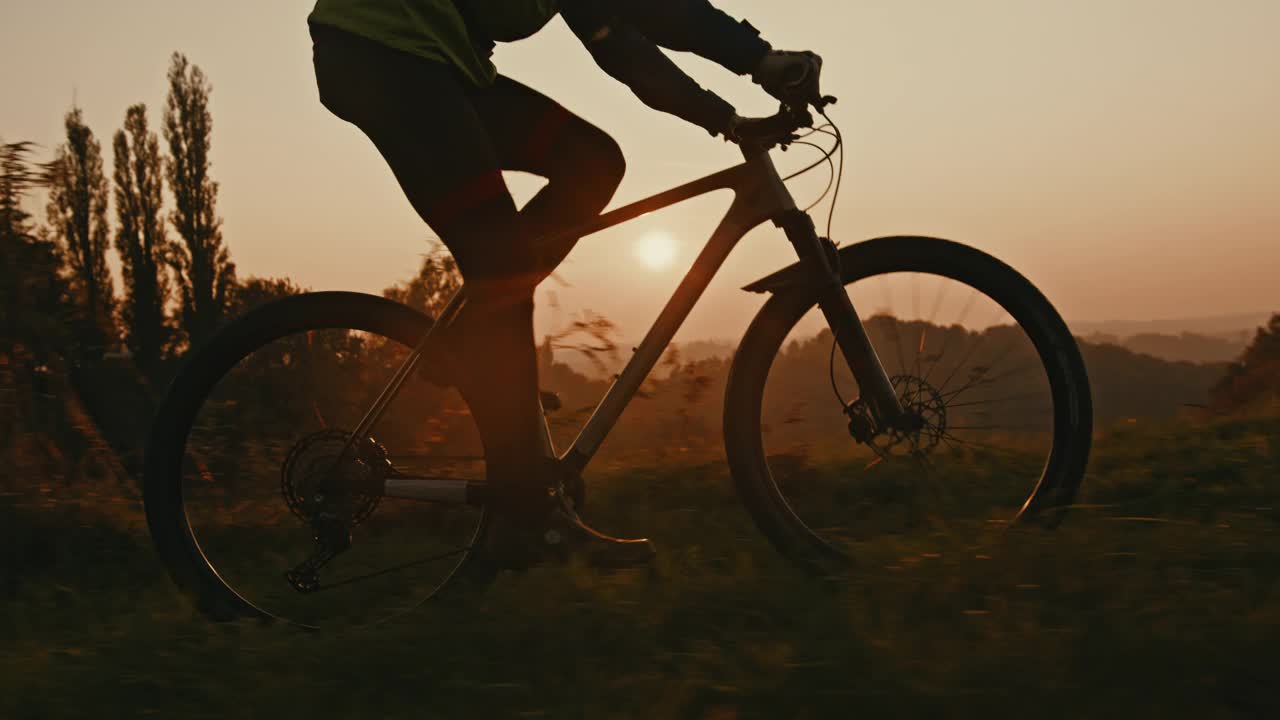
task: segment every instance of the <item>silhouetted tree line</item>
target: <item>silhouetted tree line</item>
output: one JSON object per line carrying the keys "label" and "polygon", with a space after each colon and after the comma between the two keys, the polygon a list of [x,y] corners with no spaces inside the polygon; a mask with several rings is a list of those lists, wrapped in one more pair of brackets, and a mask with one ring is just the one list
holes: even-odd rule
{"label": "silhouetted tree line", "polygon": [[[54,149],[51,161],[34,162],[31,142],[15,142],[0,146],[0,242],[6,263],[0,289],[6,299],[4,344],[19,343],[31,350],[60,350],[79,363],[91,363],[119,345],[127,348],[138,368],[155,379],[165,359],[208,337],[226,316],[235,290],[235,267],[222,240],[216,205],[218,185],[209,177],[212,122],[209,106],[211,86],[201,70],[175,52],[168,73],[168,95],[161,124],[165,147],[150,126],[146,104],[130,106],[112,140],[114,166],[110,182],[105,174],[102,146],[76,106],[64,117],[65,141]],[[46,222],[43,226],[22,209],[25,197],[40,187],[47,191]],[[118,296],[108,269],[107,252],[113,246],[119,255],[124,283]],[[114,231],[109,209],[114,199]],[[173,207],[166,207],[166,187]]]}
{"label": "silhouetted tree line", "polygon": [[1267,325],[1258,329],[1253,340],[1239,359],[1229,365],[1226,374],[1211,390],[1212,406],[1221,411],[1262,410],[1280,408],[1280,313],[1272,315]]}

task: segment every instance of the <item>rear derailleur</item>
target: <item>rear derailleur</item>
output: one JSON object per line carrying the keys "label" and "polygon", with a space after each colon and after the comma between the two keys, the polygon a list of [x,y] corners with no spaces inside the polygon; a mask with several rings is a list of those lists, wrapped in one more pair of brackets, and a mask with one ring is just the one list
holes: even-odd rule
{"label": "rear derailleur", "polygon": [[284,498],[291,511],[311,527],[315,544],[313,553],[304,561],[285,573],[286,580],[298,593],[310,593],[321,589],[319,574],[323,567],[352,546],[352,529],[368,518],[381,500],[384,482],[393,472],[386,450],[370,437],[349,446],[349,433],[337,430],[326,430],[306,437],[294,446],[283,464],[281,486]]}

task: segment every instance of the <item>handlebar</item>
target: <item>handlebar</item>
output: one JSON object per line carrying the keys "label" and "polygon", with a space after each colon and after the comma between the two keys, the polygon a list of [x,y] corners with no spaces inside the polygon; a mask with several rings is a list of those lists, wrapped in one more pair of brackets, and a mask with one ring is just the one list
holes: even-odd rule
{"label": "handlebar", "polygon": [[746,149],[765,151],[777,146],[785,147],[795,140],[795,135],[798,130],[813,127],[813,117],[809,110],[810,104],[822,113],[826,106],[837,103],[835,96],[823,96],[811,102],[797,103],[783,103],[778,113],[768,117],[743,119],[734,128],[733,140]]}

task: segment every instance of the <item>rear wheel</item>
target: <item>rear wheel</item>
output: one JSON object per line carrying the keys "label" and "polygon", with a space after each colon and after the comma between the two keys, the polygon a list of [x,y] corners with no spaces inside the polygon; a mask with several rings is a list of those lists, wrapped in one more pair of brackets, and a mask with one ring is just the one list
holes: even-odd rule
{"label": "rear wheel", "polygon": [[[354,293],[316,293],[290,297],[262,306],[225,328],[191,357],[168,391],[149,438],[144,473],[144,500],[151,534],[171,575],[207,615],[220,620],[246,616],[284,619],[303,626],[358,625],[389,618],[417,607],[460,575],[486,525],[483,510],[465,505],[437,505],[380,497],[381,480],[391,473],[482,480],[484,455],[464,397],[417,374],[409,379],[369,439],[344,454],[350,434],[382,386],[432,324],[427,316],[382,298]],[[344,484],[336,488],[326,479],[341,476]]]}
{"label": "rear wheel", "polygon": [[880,238],[842,249],[840,258],[845,285],[904,407],[921,419],[913,432],[877,428],[816,306],[816,293],[803,286],[783,288],[766,303],[747,331],[735,357],[727,390],[724,421],[728,456],[734,481],[756,523],[783,554],[814,572],[828,572],[850,559],[861,541],[883,532],[902,534],[940,517],[981,527],[1033,518],[1050,525],[1059,522],[1082,480],[1091,440],[1091,399],[1085,368],[1073,337],[1053,307],[1029,281],[996,258],[959,244],[930,237]]}

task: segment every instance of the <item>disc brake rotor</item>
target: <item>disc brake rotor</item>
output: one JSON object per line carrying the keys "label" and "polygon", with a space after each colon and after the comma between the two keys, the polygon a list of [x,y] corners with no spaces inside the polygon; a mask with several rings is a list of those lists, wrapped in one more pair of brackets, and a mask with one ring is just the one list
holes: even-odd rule
{"label": "disc brake rotor", "polygon": [[878,427],[867,404],[859,398],[846,407],[845,412],[849,419],[849,431],[856,441],[867,444],[880,458],[885,459],[900,455],[924,456],[931,452],[942,442],[947,426],[946,402],[937,389],[921,378],[913,375],[897,375],[890,379],[905,413],[914,420],[912,429]]}

